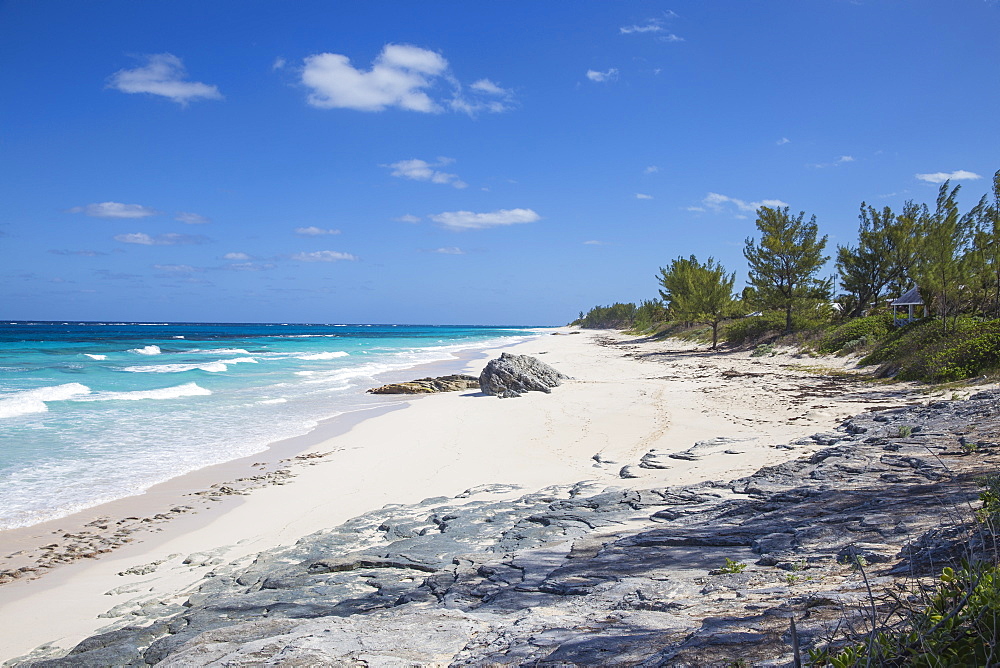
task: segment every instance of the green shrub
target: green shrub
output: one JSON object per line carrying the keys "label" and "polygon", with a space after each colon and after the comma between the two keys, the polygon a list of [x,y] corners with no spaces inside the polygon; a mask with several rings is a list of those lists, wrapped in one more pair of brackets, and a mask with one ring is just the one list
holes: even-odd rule
{"label": "green shrub", "polygon": [[720,328],[720,338],[734,345],[741,345],[760,342],[773,342],[779,339],[785,345],[812,345],[812,339],[830,323],[831,313],[829,309],[814,309],[793,314],[793,332],[790,336],[785,334],[785,313],[781,311],[768,311],[759,315],[749,316],[732,321]]}
{"label": "green shrub", "polygon": [[718,573],[723,574],[735,574],[742,573],[747,568],[747,564],[742,562],[738,562],[727,557],[723,566],[717,570]]}
{"label": "green shrub", "polygon": [[742,318],[727,324],[720,331],[721,338],[730,343],[738,345],[771,337],[775,338],[783,332],[785,327],[785,315],[781,312],[766,312],[761,315]]}
{"label": "green shrub", "polygon": [[624,330],[632,327],[639,308],[633,303],[616,303],[609,306],[595,306],[585,314],[581,313],[579,318],[570,324],[589,329],[615,329]]}
{"label": "green shrub", "polygon": [[907,326],[895,328],[876,347],[872,352],[860,360],[860,365],[879,365],[898,360],[914,354],[941,339],[944,334],[938,322],[927,320],[922,320]]}
{"label": "green shrub", "polygon": [[908,326],[890,334],[867,356],[861,360],[861,364],[880,364],[878,374],[882,376],[894,376],[900,380],[912,380],[928,382],[949,382],[965,379],[1000,370],[1000,320],[988,321],[977,321],[970,319],[960,319],[954,331],[945,332],[938,321],[925,321]]}
{"label": "green shrub", "polygon": [[[982,481],[982,485],[985,489],[979,494],[979,498],[982,503],[981,507],[976,512],[976,516],[977,520],[984,524],[995,525],[1000,517],[1000,475],[990,475]],[[1000,526],[994,527],[1000,529]]]}
{"label": "green shrub", "polygon": [[633,333],[641,334],[650,332],[666,320],[667,316],[666,308],[660,300],[645,300],[636,308],[631,327]]}
{"label": "green shrub", "polygon": [[827,650],[810,650],[810,664],[818,666],[832,665],[836,668],[852,666],[975,666],[996,665],[1000,643],[1000,566],[983,563],[965,564],[959,570],[944,568],[937,587],[925,608],[910,615],[904,628],[876,634],[869,642],[852,645],[832,654]]}
{"label": "green shrub", "polygon": [[891,315],[883,314],[853,319],[826,333],[817,348],[818,352],[826,354],[838,352],[852,352],[858,349],[875,343],[887,337],[893,328]]}

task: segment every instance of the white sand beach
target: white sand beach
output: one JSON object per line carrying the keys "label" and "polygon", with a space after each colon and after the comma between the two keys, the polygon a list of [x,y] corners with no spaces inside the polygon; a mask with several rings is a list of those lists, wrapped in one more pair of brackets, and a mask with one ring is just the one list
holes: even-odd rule
{"label": "white sand beach", "polygon": [[[250,560],[261,550],[294,543],[297,539],[386,504],[409,504],[431,496],[454,496],[478,486],[499,483],[519,486],[510,496],[554,485],[592,480],[607,486],[651,486],[736,478],[768,464],[796,457],[818,446],[774,447],[836,426],[838,420],[871,407],[902,404],[907,387],[872,385],[842,372],[851,366],[850,359],[779,355],[754,358],[747,352],[710,353],[702,346],[674,341],[636,343],[621,335],[561,329],[506,350],[535,356],[573,378],[548,394],[530,393],[516,399],[499,399],[470,391],[411,398],[386,398],[386,412],[325,425],[305,451],[274,449],[269,459],[300,457],[278,467],[265,456],[184,476],[150,494],[123,500],[60,522],[8,533],[2,552],[64,540],[54,531],[96,520],[113,532],[116,522],[154,507],[186,502],[196,509],[137,533],[130,544],[105,554],[49,569],[43,577],[18,579],[0,587],[0,661],[22,656],[45,643],[65,649],[108,625],[126,625],[141,606],[183,602],[215,564]],[[193,495],[211,485],[285,466],[291,474],[242,495]],[[668,468],[640,468],[641,458],[655,462],[703,442],[698,460],[670,459]],[[469,362],[465,372],[475,374],[500,350]],[[625,466],[636,479],[621,477]]]}

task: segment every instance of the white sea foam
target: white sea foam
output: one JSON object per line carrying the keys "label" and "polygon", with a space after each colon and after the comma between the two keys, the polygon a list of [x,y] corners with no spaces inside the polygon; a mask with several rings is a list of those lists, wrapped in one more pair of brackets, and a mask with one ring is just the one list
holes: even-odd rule
{"label": "white sea foam", "polygon": [[156,400],[163,400],[191,396],[205,396],[213,394],[210,390],[201,387],[193,382],[170,387],[148,390],[121,392],[100,392],[91,394],[85,397],[78,397],[74,400],[83,401],[137,400],[151,399]]}
{"label": "white sea foam", "polygon": [[148,345],[141,348],[130,349],[129,352],[130,352],[142,355],[158,355],[162,352],[158,345]]}
{"label": "white sea foam", "polygon": [[331,352],[325,352],[302,355],[297,355],[296,359],[308,361],[317,360],[326,360],[349,356],[349,353],[342,351],[333,351]]}
{"label": "white sea foam", "polygon": [[195,370],[200,370],[208,372],[219,372],[226,371],[228,367],[225,363],[219,362],[209,362],[200,364],[184,364],[140,365],[124,367],[124,371],[135,373],[177,373]]}
{"label": "white sea foam", "polygon": [[98,361],[105,360],[107,359],[107,355],[101,354],[85,354],[85,356]]}
{"label": "white sea foam", "polygon": [[335,383],[339,385],[351,380],[361,378],[372,378],[378,374],[393,370],[410,366],[409,364],[385,364],[368,363],[347,369],[324,371],[297,371],[295,375],[308,378],[304,383],[315,384],[326,384]]}
{"label": "white sea foam", "polygon": [[[132,357],[131,361],[109,370],[77,360],[91,374],[86,382],[97,391],[72,395],[70,403],[48,403],[23,391],[18,368],[0,369],[0,401],[19,397],[28,411],[52,411],[0,423],[0,430],[20,439],[21,420],[27,428],[44,419],[49,430],[30,430],[41,455],[27,460],[0,483],[0,528],[33,524],[116,498],[140,493],[154,484],[187,471],[261,451],[275,441],[310,431],[319,421],[344,410],[357,410],[364,388],[376,385],[371,378],[384,372],[410,368],[429,361],[454,358],[459,351],[508,345],[517,339],[503,337],[453,344],[431,341],[362,341],[364,358],[356,354],[353,342],[299,342],[298,338],[327,337],[331,334],[307,334],[247,343],[248,350],[224,347],[240,341],[188,341],[178,346],[165,345],[160,358]],[[241,372],[221,381],[227,389],[215,389],[208,375],[169,376],[118,374],[112,377],[104,376],[132,363],[161,373],[183,369],[223,368]],[[56,499],[45,492],[54,488],[65,490]],[[99,382],[104,377],[113,378],[114,385]],[[77,456],[81,453],[100,453],[100,457]],[[173,387],[145,388],[171,382]],[[146,354],[147,346],[129,354]],[[60,413],[71,406],[73,410],[64,418]],[[115,360],[121,356],[109,351],[108,358]],[[309,375],[291,375],[309,368]],[[59,384],[58,376],[46,382]],[[336,349],[352,353],[348,358]]]}
{"label": "white sea foam", "polygon": [[279,335],[269,335],[271,336],[275,336],[278,338],[340,338],[343,336],[338,334],[283,334]]}
{"label": "white sea foam", "polygon": [[220,360],[221,363],[226,364],[253,363],[257,365],[258,361],[251,357],[239,357],[241,358],[236,358],[224,360]]}
{"label": "white sea foam", "polygon": [[125,371],[135,373],[177,373],[195,370],[199,370],[214,373],[228,371],[228,365],[243,363],[259,363],[255,359],[247,357],[200,363],[181,363],[154,365],[135,365],[122,368]]}
{"label": "white sea foam", "polygon": [[0,418],[6,418],[35,413],[45,412],[48,410],[46,402],[65,400],[89,394],[92,390],[85,385],[78,383],[70,383],[52,386],[17,392],[5,395],[0,395]]}

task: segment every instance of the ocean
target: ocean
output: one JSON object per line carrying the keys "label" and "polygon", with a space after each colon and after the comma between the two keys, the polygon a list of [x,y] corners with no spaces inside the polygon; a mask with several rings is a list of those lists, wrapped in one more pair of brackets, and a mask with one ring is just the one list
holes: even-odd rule
{"label": "ocean", "polygon": [[0,324],[0,529],[28,526],[143,491],[156,484],[197,469],[263,451],[271,443],[310,432],[321,420],[372,406],[376,401],[364,391],[381,383],[379,378],[420,364],[455,359],[457,353],[512,344],[538,335],[529,329],[465,326],[43,322],[4,322]]}

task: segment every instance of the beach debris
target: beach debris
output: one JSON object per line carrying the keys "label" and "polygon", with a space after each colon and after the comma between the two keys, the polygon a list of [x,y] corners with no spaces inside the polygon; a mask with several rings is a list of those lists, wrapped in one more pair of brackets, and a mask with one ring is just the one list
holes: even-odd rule
{"label": "beach debris", "polygon": [[398,383],[393,383],[370,389],[366,392],[374,394],[423,394],[458,391],[470,389],[480,389],[479,379],[473,376],[456,374],[433,378],[429,377]]}
{"label": "beach debris", "polygon": [[523,355],[516,355],[504,352],[500,357],[489,362],[479,377],[479,384],[485,394],[502,398],[519,397],[523,392],[534,391],[550,393],[552,388],[560,385],[562,380],[570,378],[552,367],[531,356]]}

